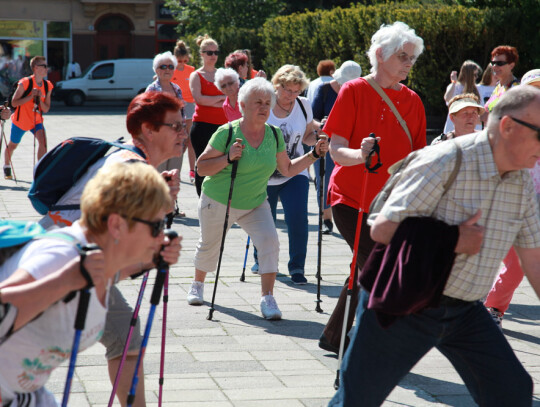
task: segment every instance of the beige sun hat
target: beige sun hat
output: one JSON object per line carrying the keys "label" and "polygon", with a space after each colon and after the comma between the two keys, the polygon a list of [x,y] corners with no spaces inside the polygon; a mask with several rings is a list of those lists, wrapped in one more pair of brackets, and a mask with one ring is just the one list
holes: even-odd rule
{"label": "beige sun hat", "polygon": [[479,114],[483,113],[484,109],[481,105],[477,103],[474,99],[470,98],[464,98],[455,101],[451,104],[449,110],[449,114],[454,114],[467,107],[475,107],[479,110]]}

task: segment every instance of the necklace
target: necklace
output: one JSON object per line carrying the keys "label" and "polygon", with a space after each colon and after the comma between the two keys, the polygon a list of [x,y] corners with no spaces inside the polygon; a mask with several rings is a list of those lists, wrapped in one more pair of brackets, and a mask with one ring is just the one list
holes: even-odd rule
{"label": "necklace", "polygon": [[294,106],[294,102],[291,102],[290,107],[291,108],[287,109],[280,105],[280,104],[276,99],[276,102],[277,106],[281,108],[281,109],[287,113],[287,116],[290,115],[290,114],[292,110],[293,104]]}

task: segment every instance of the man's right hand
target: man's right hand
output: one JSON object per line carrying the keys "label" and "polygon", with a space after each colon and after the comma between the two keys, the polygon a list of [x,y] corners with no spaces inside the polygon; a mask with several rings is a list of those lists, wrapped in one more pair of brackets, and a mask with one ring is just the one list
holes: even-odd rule
{"label": "man's right hand", "polygon": [[475,223],[480,220],[482,213],[479,209],[473,216],[459,225],[459,237],[454,251],[459,254],[464,254],[473,255],[478,253],[481,248],[483,240],[485,228]]}

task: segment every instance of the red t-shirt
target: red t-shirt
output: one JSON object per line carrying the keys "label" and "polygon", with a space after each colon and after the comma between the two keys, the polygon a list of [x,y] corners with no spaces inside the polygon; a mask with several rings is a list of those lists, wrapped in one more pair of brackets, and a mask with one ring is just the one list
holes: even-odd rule
{"label": "red t-shirt", "polygon": [[[11,117],[12,122],[21,129],[27,131],[33,129],[35,125],[43,122],[41,111],[34,112],[34,103],[33,99],[31,99],[19,107],[14,112]],[[33,74],[32,77],[33,88],[39,89],[41,93],[40,97],[42,102],[45,102],[46,97],[45,88],[45,79],[43,79],[41,86],[37,85],[35,76]],[[18,82],[23,84],[23,90],[27,90],[29,83],[29,77],[24,77]],[[50,92],[54,86],[50,81],[47,81],[48,85],[48,91]]]}
{"label": "red t-shirt", "polygon": [[189,103],[193,103],[194,101],[189,85],[189,80],[190,74],[196,69],[192,66],[184,64],[184,70],[175,69],[173,76],[171,81],[177,84],[180,88],[182,92],[182,96],[185,101]]}
{"label": "red t-shirt", "polygon": [[[362,209],[367,212],[371,202],[389,177],[388,168],[411,152],[411,144],[407,135],[391,110],[378,94],[363,77],[343,84],[336,101],[325,125],[324,130],[329,136],[338,135],[348,140],[350,148],[356,149],[360,148],[362,139],[372,133],[381,138],[380,145],[380,154],[382,165],[375,174],[371,173],[367,174],[367,181],[366,200]],[[364,164],[352,166],[342,166],[336,163],[329,181],[328,196],[328,202],[331,206],[341,203],[356,208],[360,208],[364,181]],[[411,134],[414,150],[422,148],[426,145],[426,121],[424,107],[418,95],[402,84],[401,90],[383,89],[395,106],[405,121]]]}
{"label": "red t-shirt", "polygon": [[[215,107],[196,104],[194,114],[192,118],[193,122],[202,122],[220,125],[224,124],[228,122],[227,118],[222,107]],[[207,80],[198,72],[197,73],[200,79],[201,89],[201,95],[212,96],[222,96],[223,94],[214,84],[214,83]]]}

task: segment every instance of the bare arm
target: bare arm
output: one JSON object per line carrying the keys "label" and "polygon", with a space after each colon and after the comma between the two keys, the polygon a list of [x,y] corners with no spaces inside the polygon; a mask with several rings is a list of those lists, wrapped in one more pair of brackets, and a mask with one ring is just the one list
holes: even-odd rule
{"label": "bare arm", "polygon": [[527,249],[514,246],[520,260],[521,265],[525,275],[526,275],[537,296],[540,298],[540,248]]}
{"label": "bare arm", "polygon": [[19,83],[15,92],[13,96],[12,101],[11,103],[13,107],[17,107],[22,105],[33,99],[34,95],[31,91],[27,96],[23,97],[22,96],[24,92],[24,87],[23,83]]}
{"label": "bare arm", "polygon": [[[355,149],[349,148],[349,141],[345,138],[334,133],[332,136],[330,146],[330,153],[333,160],[343,166],[352,166],[364,163],[375,142],[374,138],[370,137],[366,137],[362,141],[360,149]],[[375,139],[380,141],[380,136]]]}
{"label": "bare arm", "polygon": [[217,174],[229,165],[227,158],[229,156],[231,161],[237,160],[241,158],[242,152],[245,147],[242,143],[242,139],[236,139],[236,142],[231,147],[228,155],[214,148],[208,144],[206,148],[197,161],[197,171],[200,176],[209,176]]}
{"label": "bare arm", "polygon": [[[41,110],[43,113],[47,113],[50,109],[51,103],[51,99],[52,89],[49,89],[45,97],[45,101],[41,100],[41,97],[40,98],[40,106]],[[43,79],[44,81],[46,80],[44,79]],[[40,95],[41,96],[41,92]]]}
{"label": "bare arm", "polygon": [[189,83],[190,89],[196,104],[205,106],[216,107],[222,107],[223,103],[225,100],[225,95],[211,96],[203,95],[201,91],[201,85],[199,76],[197,71],[191,72]]}
{"label": "bare arm", "polygon": [[312,146],[316,144],[318,135],[322,133],[320,129],[320,124],[317,120],[312,120],[306,127],[306,129],[302,142],[307,145]]}
{"label": "bare arm", "polygon": [[[282,175],[287,177],[291,177],[296,175],[311,165],[315,160],[311,152],[303,155],[292,160],[290,160],[285,150],[276,154],[277,168]],[[321,137],[315,146],[316,153],[320,156],[325,154],[328,150],[328,141],[326,137]]]}

